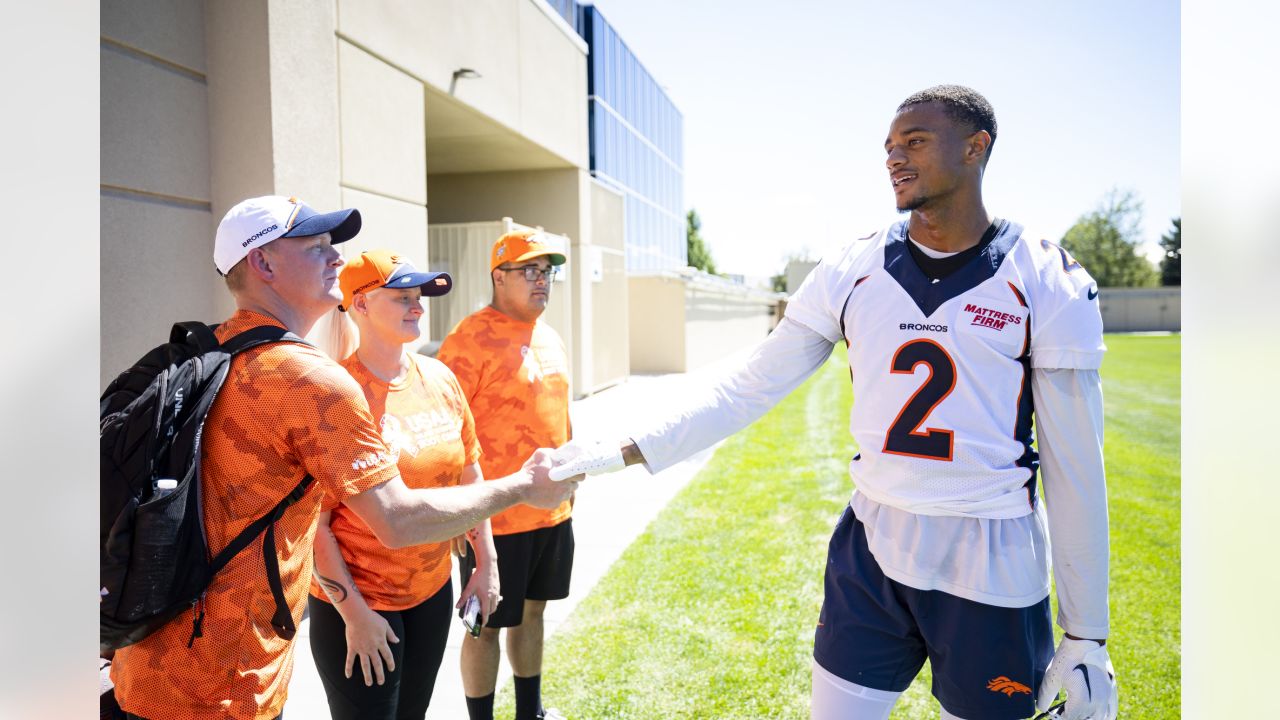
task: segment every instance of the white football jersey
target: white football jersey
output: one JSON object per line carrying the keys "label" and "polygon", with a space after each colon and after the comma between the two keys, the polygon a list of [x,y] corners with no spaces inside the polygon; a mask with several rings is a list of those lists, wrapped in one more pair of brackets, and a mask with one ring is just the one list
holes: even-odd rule
{"label": "white football jersey", "polygon": [[1000,219],[991,243],[958,270],[936,282],[929,281],[909,253],[906,220],[856,242],[820,262],[789,301],[785,315],[833,341],[846,340],[854,400],[850,428],[861,453],[850,462],[850,473],[858,491],[876,502],[920,514],[1015,519],[1033,511],[1037,457],[1032,445],[1031,368],[1099,369],[1105,349],[1095,282],[1077,262],[1057,244],[1025,233],[1020,225]]}

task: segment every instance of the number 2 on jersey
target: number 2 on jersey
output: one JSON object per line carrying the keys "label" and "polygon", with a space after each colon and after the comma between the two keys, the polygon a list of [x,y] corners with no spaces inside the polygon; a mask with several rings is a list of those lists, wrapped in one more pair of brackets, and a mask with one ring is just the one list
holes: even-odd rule
{"label": "number 2 on jersey", "polygon": [[906,343],[897,350],[891,364],[891,373],[912,375],[918,365],[923,364],[929,369],[929,375],[904,406],[887,432],[883,452],[937,460],[952,461],[954,442],[953,431],[935,428],[920,429],[929,415],[954,389],[956,377],[956,367],[948,353],[933,340],[919,339]]}

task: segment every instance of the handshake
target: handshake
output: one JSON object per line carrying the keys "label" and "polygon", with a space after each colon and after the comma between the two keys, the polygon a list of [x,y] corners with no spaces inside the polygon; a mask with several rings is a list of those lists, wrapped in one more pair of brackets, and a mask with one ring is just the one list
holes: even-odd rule
{"label": "handshake", "polygon": [[573,440],[554,450],[539,449],[524,464],[523,472],[529,473],[528,477],[533,481],[523,502],[536,507],[552,508],[567,499],[585,475],[595,475],[622,470],[627,464],[619,442]]}
{"label": "handshake", "polygon": [[622,470],[626,465],[620,444],[616,442],[571,440],[554,451],[550,458],[552,466],[549,472],[549,479],[560,482],[584,475],[598,475]]}

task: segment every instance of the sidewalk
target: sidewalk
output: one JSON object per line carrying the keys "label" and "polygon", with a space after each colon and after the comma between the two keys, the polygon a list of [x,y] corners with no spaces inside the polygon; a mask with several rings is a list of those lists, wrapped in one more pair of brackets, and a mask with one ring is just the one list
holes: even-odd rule
{"label": "sidewalk", "polygon": [[[633,466],[612,475],[590,478],[579,487],[574,510],[575,558],[570,597],[548,603],[545,618],[546,637],[550,638],[624,551],[677,492],[706,464],[716,450],[714,446],[654,476],[641,466]],[[692,388],[704,385],[708,376],[738,357],[734,355],[713,366],[686,374],[655,376],[632,376],[627,382],[571,404],[571,416],[576,434],[586,438],[618,438],[664,416],[668,409],[681,406]],[[309,619],[302,620],[295,646],[295,665],[284,715],[291,720],[329,717],[325,694],[310,653]],[[453,622],[428,713],[427,720],[464,720],[467,716],[459,669],[459,655],[464,633],[460,622]],[[509,682],[512,673],[504,656],[500,666],[498,688]],[[556,698],[544,698],[544,705],[556,707]],[[458,592],[456,569],[453,575],[455,598]]]}

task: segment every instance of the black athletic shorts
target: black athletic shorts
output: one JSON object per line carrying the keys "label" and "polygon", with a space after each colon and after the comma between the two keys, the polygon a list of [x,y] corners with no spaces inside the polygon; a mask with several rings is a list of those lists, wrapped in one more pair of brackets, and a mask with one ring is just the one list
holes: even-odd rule
{"label": "black athletic shorts", "polygon": [[[502,600],[488,620],[485,626],[495,628],[519,626],[522,622],[525,599],[543,601],[567,598],[569,592],[575,544],[571,518],[555,526],[515,534],[495,536]],[[475,566],[470,545],[461,563],[461,588],[465,588]]]}
{"label": "black athletic shorts", "polygon": [[1024,608],[999,607],[964,599],[938,590],[917,590],[886,577],[868,547],[864,526],[847,506],[829,543],[823,601],[815,637],[814,658],[823,669],[850,682],[882,691],[905,691],[928,658],[932,668],[932,693],[947,711],[959,717],[989,720],[1013,720],[1033,716],[1035,695],[1054,651],[1049,598]]}

